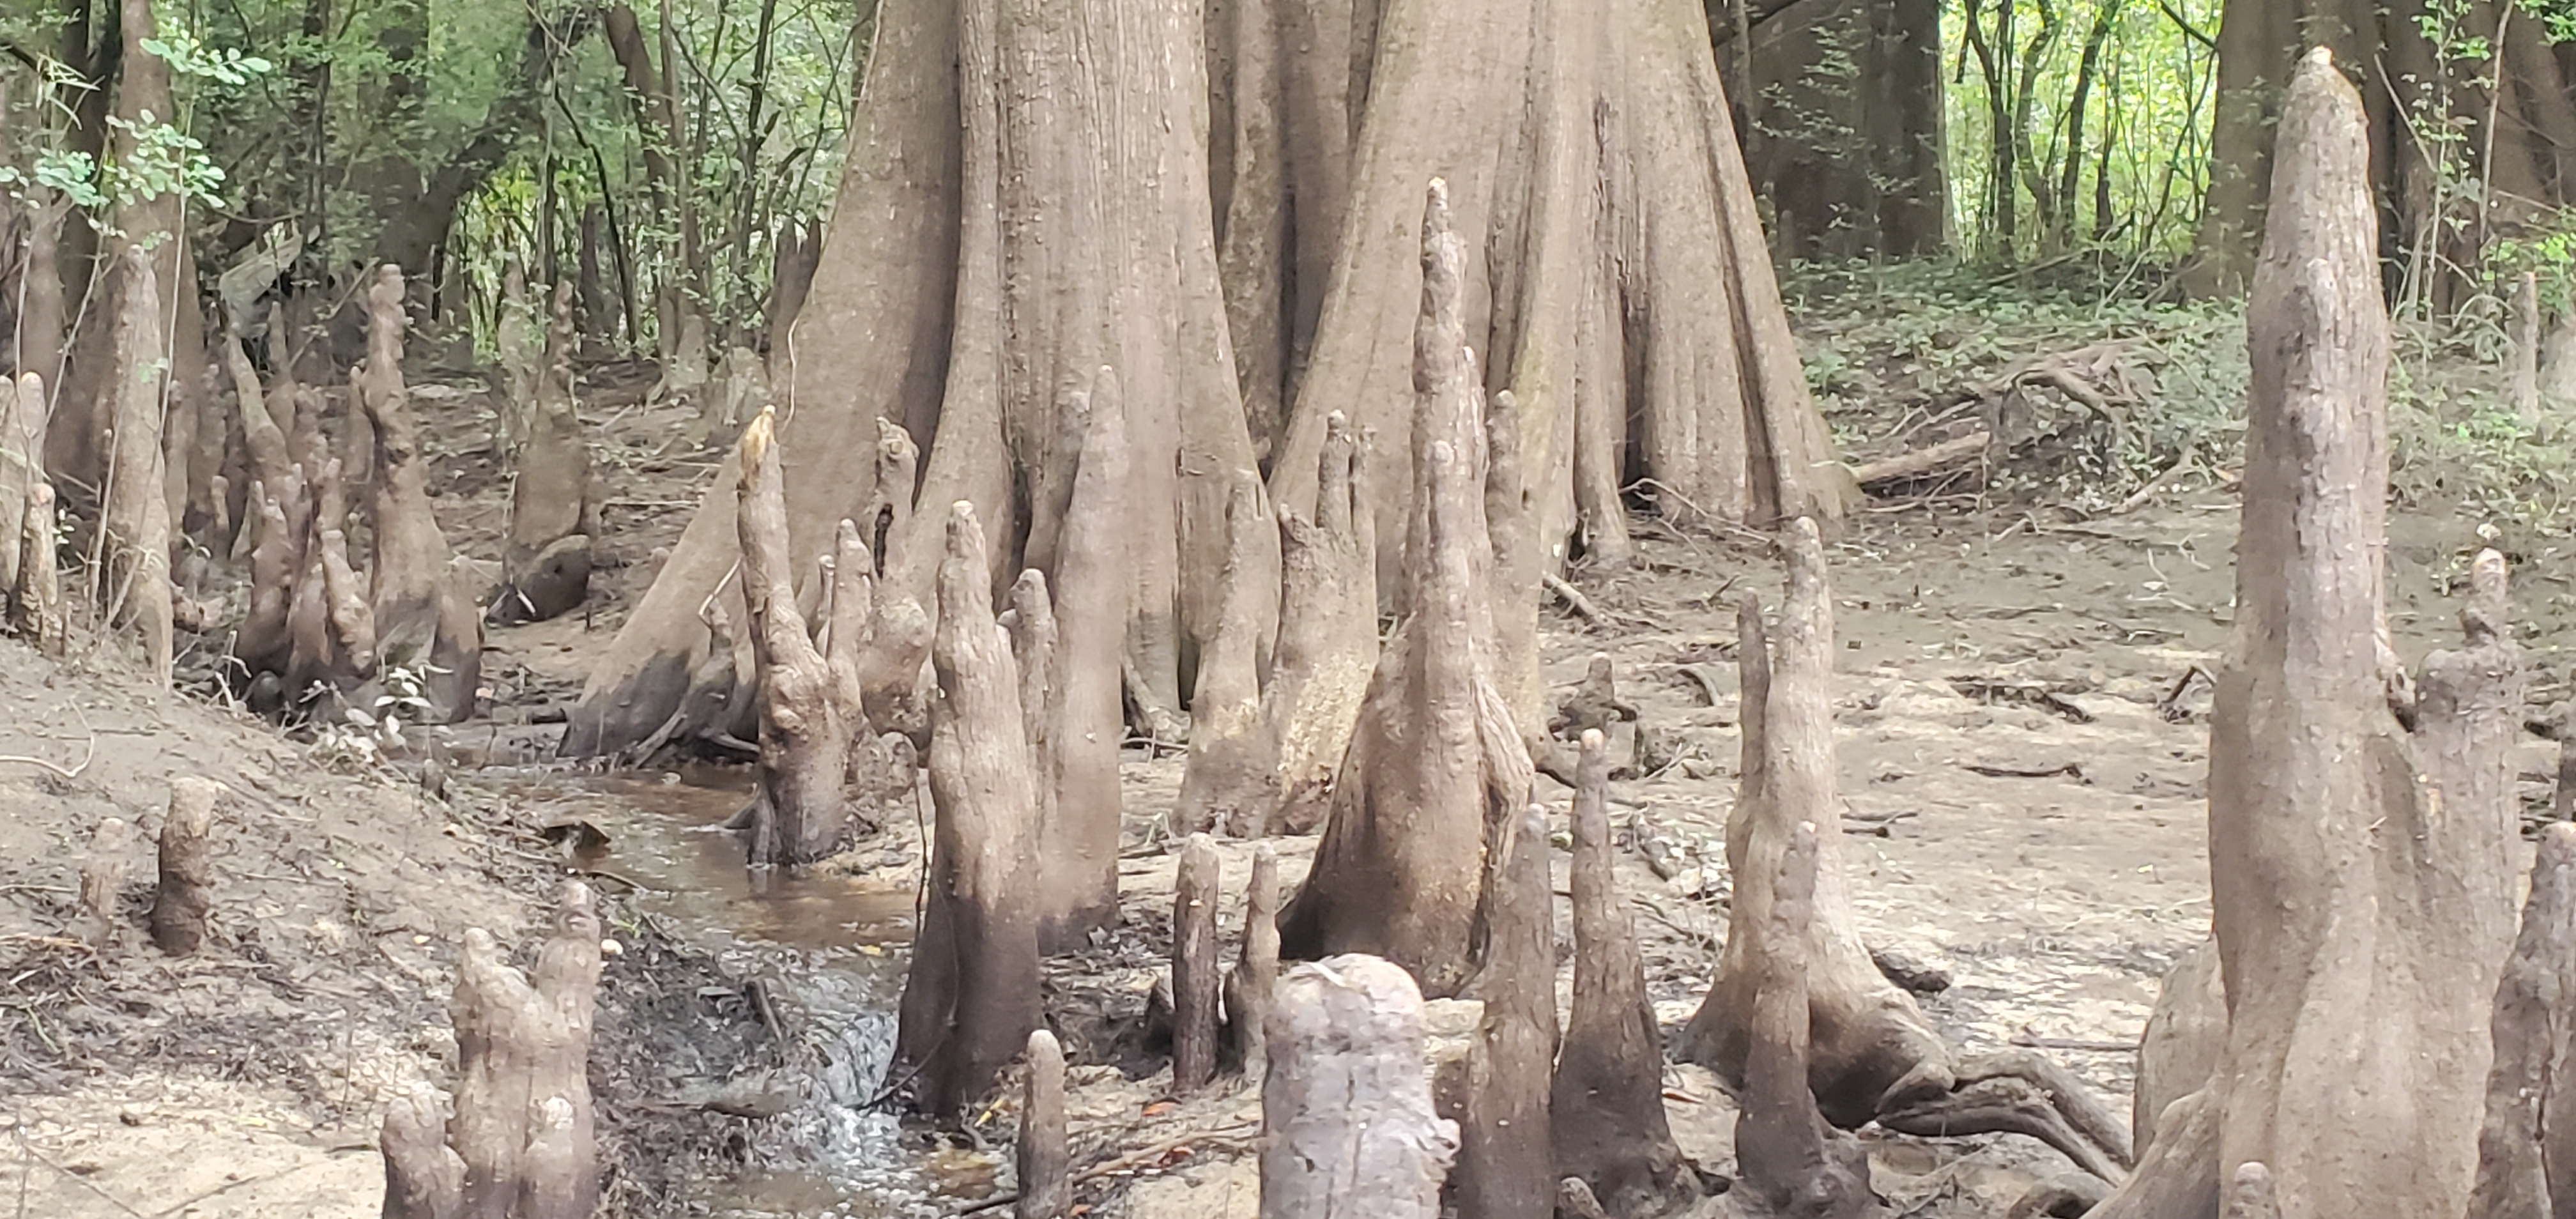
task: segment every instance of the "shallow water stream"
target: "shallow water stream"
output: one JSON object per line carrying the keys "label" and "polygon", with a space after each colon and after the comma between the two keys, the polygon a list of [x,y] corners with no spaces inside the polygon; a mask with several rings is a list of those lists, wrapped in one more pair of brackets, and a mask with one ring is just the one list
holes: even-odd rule
{"label": "shallow water stream", "polygon": [[[761,1216],[907,1216],[944,1214],[936,1198],[984,1195],[991,1187],[991,1162],[965,1153],[929,1154],[905,1145],[894,1113],[864,1108],[884,1087],[914,910],[913,870],[888,865],[882,874],[757,878],[743,867],[740,840],[719,827],[751,798],[747,773],[709,769],[683,773],[547,776],[539,802],[524,812],[553,824],[578,817],[606,835],[606,845],[581,852],[581,861],[677,938],[718,959],[728,974],[765,987],[790,1035],[816,1049],[822,1064],[810,1077],[778,1081],[789,1105],[752,1141],[754,1168],[736,1179],[703,1182],[693,1191],[692,1212],[748,1219]],[[879,864],[905,863],[908,848],[889,848]]]}

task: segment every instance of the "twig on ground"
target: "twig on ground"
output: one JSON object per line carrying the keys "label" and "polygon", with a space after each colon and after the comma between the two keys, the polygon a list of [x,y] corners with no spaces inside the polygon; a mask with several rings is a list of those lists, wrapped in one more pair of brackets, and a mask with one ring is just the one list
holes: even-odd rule
{"label": "twig on ground", "polygon": [[95,758],[98,741],[98,733],[88,726],[85,716],[74,703],[71,708],[82,720],[87,736],[84,755],[78,763],[68,768],[41,758],[23,755],[0,755],[0,764],[22,764],[41,768],[65,780],[78,779]]}
{"label": "twig on ground", "polygon": [[1605,627],[1611,625],[1602,612],[1584,593],[1559,576],[1552,573],[1542,573],[1543,586],[1563,602],[1574,613],[1596,626]]}
{"label": "twig on ground", "polygon": [[2187,451],[2165,470],[2147,480],[2120,504],[2107,514],[2113,516],[2125,515],[2142,507],[2162,492],[2169,483],[2178,478],[2193,464],[2193,455]]}

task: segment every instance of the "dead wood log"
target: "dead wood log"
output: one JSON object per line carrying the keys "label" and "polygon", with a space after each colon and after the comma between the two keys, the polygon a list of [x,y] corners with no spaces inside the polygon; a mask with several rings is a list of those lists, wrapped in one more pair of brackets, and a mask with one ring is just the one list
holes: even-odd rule
{"label": "dead wood log", "polygon": [[1191,834],[1178,866],[1172,921],[1173,1093],[1186,1096],[1205,1086],[1216,1075],[1220,1000],[1216,908],[1220,886],[1218,857],[1213,842],[1204,834]]}
{"label": "dead wood log", "polygon": [[1040,1028],[1027,1035],[1027,1074],[1015,1153],[1018,1193],[1014,1206],[1015,1219],[1066,1219],[1072,1204],[1065,1089],[1065,1063],[1062,1049],[1052,1032]]}
{"label": "dead wood log", "polygon": [[1269,683],[1262,693],[1261,735],[1275,753],[1276,804],[1258,816],[1245,809],[1226,829],[1239,838],[1314,831],[1328,813],[1333,781],[1349,744],[1378,654],[1375,548],[1369,514],[1362,509],[1364,446],[1338,411],[1330,418],[1321,454],[1317,510],[1313,521],[1283,511],[1278,517],[1283,572],[1278,636]]}
{"label": "dead wood log", "polygon": [[1461,1219],[1546,1219],[1553,1211],[1552,1183],[1558,1178],[1551,1154],[1550,1063],[1557,1045],[1554,926],[1544,812],[1529,804],[1501,827],[1491,848],[1493,859],[1485,959],[1471,987],[1483,1007],[1477,1038],[1467,1062],[1454,1184]]}
{"label": "dead wood log", "polygon": [[1607,803],[1610,764],[1606,742],[1597,728],[1582,734],[1571,820],[1573,857],[1570,881],[1575,957],[1571,1007],[1563,1047],[1557,1057],[1549,1107],[1556,1173],[1583,1179],[1613,1219],[1659,1214],[1697,1193],[1692,1178],[1670,1131],[1662,1099],[1662,1040],[1645,987],[1643,966],[1626,905],[1617,889]]}
{"label": "dead wood log", "polygon": [[1836,789],[1831,713],[1832,607],[1820,534],[1812,521],[1799,520],[1784,537],[1789,579],[1776,646],[1765,636],[1758,607],[1749,598],[1739,613],[1743,754],[1741,792],[1728,828],[1727,855],[1735,881],[1728,943],[1706,998],[1678,1040],[1676,1054],[1711,1067],[1732,1089],[1748,1090],[1760,1001],[1756,932],[1774,898],[1768,878],[1780,875],[1779,860],[1804,827],[1812,827],[1818,861],[1812,898],[1800,922],[1806,929],[1803,991],[1813,1022],[1802,1054],[1819,1110],[1834,1125],[1849,1130],[1874,1120],[1892,1128],[1949,1135],[1996,1131],[2030,1134],[2092,1171],[2115,1177],[2131,1152],[2117,1121],[2063,1070],[2035,1055],[1999,1055],[1960,1065],[1909,995],[1880,972],[1860,938],[1840,869],[1840,799]]}
{"label": "dead wood log", "polygon": [[134,630],[141,642],[148,671],[157,683],[168,684],[173,660],[174,607],[170,576],[170,518],[163,448],[163,381],[168,358],[152,256],[139,245],[129,243],[119,261],[123,286],[111,336],[113,389],[109,467],[100,510],[106,566],[94,592],[99,605],[117,626]]}
{"label": "dead wood log", "polygon": [[503,623],[542,621],[570,611],[585,600],[592,566],[591,543],[598,534],[598,505],[588,449],[573,390],[570,282],[557,285],[542,367],[533,379],[515,454],[508,530],[503,553],[503,583],[492,599],[491,619]]}
{"label": "dead wood log", "polygon": [[2551,1119],[2566,1117],[2576,1097],[2561,1096],[2559,1071],[2576,1047],[2576,825],[2560,821],[2543,830],[2518,937],[2499,982],[2492,1021],[2494,1060],[2487,1082],[2476,1179],[2466,1219],[2549,1219],[2576,1202],[2576,1133]]}
{"label": "dead wood log", "polygon": [[552,931],[526,974],[511,965],[493,937],[479,928],[466,932],[452,1010],[458,1045],[458,1081],[443,1140],[435,1135],[440,1096],[416,1094],[397,1101],[388,1115],[381,1144],[387,1162],[387,1219],[587,1219],[598,1201],[600,1182],[588,1062],[601,960],[601,925],[590,889],[572,880],[564,886]]}
{"label": "dead wood log", "polygon": [[2491,1004],[2513,933],[2513,866],[2519,821],[2509,763],[2520,703],[2518,663],[2503,624],[2503,562],[2481,554],[2463,620],[2468,647],[2428,659],[2411,733],[2391,708],[2382,651],[2389,328],[2375,273],[2375,226],[2363,101],[2322,48],[2299,64],[2280,121],[2265,237],[2247,313],[2253,376],[2238,553],[2236,641],[2213,694],[2209,783],[2213,922],[2229,1012],[2226,1044],[2208,1086],[2161,1115],[2146,1161],[2093,1215],[2105,1219],[2168,1215],[2175,1198],[2215,1195],[2236,1164],[2259,1159],[2277,1180],[2282,1215],[2466,1214],[2475,1184],[2481,1085],[2494,1058]]}
{"label": "dead wood log", "polygon": [[1380,656],[1331,796],[1331,812],[1312,869],[1282,918],[1282,951],[1293,958],[1357,951],[1384,956],[1413,971],[1426,995],[1453,996],[1474,968],[1489,827],[1499,834],[1526,802],[1534,773],[1526,746],[1492,674],[1492,617],[1486,580],[1491,539],[1483,518],[1481,383],[1463,333],[1464,242],[1451,230],[1445,184],[1435,179],[1428,192],[1422,228],[1423,310],[1416,333],[1413,455],[1418,495],[1409,530],[1418,573],[1405,590],[1401,627]]}
{"label": "dead wood log", "polygon": [[1260,533],[1275,528],[1264,509],[1262,485],[1256,476],[1244,471],[1232,483],[1227,511],[1229,546],[1222,582],[1222,604],[1216,633],[1201,657],[1192,707],[1187,763],[1166,832],[1172,837],[1265,821],[1277,802],[1274,750],[1264,735],[1257,661],[1266,595],[1254,582],[1267,580]]}
{"label": "dead wood log", "polygon": [[1256,1078],[1266,1063],[1264,1032],[1279,967],[1278,910],[1280,900],[1277,851],[1269,842],[1256,843],[1247,884],[1243,940],[1239,961],[1227,975],[1224,990],[1227,1036],[1227,1059],[1230,1065]]}
{"label": "dead wood log", "polygon": [[104,819],[93,833],[90,847],[80,866],[78,889],[79,907],[77,937],[103,953],[115,945],[121,923],[119,908],[131,860],[134,832],[122,818],[111,817]]}
{"label": "dead wood log", "polygon": [[[748,824],[748,861],[754,866],[809,863],[836,851],[850,827],[849,779],[858,744],[871,738],[863,712],[856,667],[863,618],[834,630],[829,654],[816,647],[804,616],[797,610],[780,457],[774,439],[775,411],[766,407],[745,429],[740,442],[736,519],[742,554],[742,580],[760,692],[760,789]],[[837,536],[833,600],[859,616],[867,613],[872,565],[852,522],[844,520]]]}
{"label": "dead wood log", "polygon": [[1983,457],[1991,445],[1992,433],[1981,430],[1917,450],[1850,467],[1853,477],[1864,490],[1878,489],[1966,466]]}
{"label": "dead wood log", "polygon": [[[351,421],[366,420],[374,465],[372,586],[370,602],[382,664],[417,673],[432,717],[452,723],[473,713],[480,676],[482,615],[432,510],[428,495],[426,460],[418,441],[401,372],[404,286],[402,271],[390,264],[380,266],[367,294],[368,355]],[[342,473],[353,485],[369,481],[354,464]]]}
{"label": "dead wood log", "polygon": [[1268,1068],[1262,1092],[1264,1135],[1261,1160],[1261,1219],[1311,1219],[1315,1216],[1369,1215],[1384,1219],[1439,1219],[1441,1183],[1458,1148],[1458,1126],[1436,1115],[1426,1071],[1422,996],[1407,971],[1382,959],[1352,953],[1294,967],[1280,979],[1267,1031]]}
{"label": "dead wood log", "polygon": [[1115,372],[1102,366],[1092,378],[1078,464],[1073,472],[1051,589],[1058,630],[1046,701],[1052,773],[1039,779],[1050,785],[1038,888],[1041,945],[1049,952],[1071,947],[1115,918],[1122,807],[1117,758],[1125,727],[1123,665],[1136,578],[1129,561],[1133,531],[1127,411]]}
{"label": "dead wood log", "polygon": [[224,788],[214,780],[193,776],[174,777],[169,805],[158,838],[158,884],[149,922],[156,946],[170,955],[194,954],[205,938],[207,917],[211,909],[211,871],[207,854],[213,809]]}
{"label": "dead wood log", "polygon": [[928,779],[936,817],[922,919],[900,1006],[895,1063],[912,1074],[916,1105],[943,1118],[955,1115],[990,1089],[998,1072],[1040,1024],[1035,837],[1029,818],[1035,802],[1016,668],[992,609],[992,581],[983,530],[970,503],[953,504],[946,529],[946,554],[938,572],[938,627],[933,656],[940,696],[934,707]]}
{"label": "dead wood log", "polygon": [[1799,823],[1779,852],[1761,919],[1736,922],[1730,929],[1730,948],[1738,934],[1749,940],[1743,949],[1752,975],[1753,1013],[1748,1034],[1751,1049],[1744,1069],[1742,1111],[1736,1127],[1736,1150],[1742,1188],[1752,1213],[1784,1219],[1830,1219],[1875,1213],[1867,1155],[1856,1139],[1827,1120],[1808,1084],[1812,1002],[1805,992],[1822,841],[1831,841],[1812,823]]}

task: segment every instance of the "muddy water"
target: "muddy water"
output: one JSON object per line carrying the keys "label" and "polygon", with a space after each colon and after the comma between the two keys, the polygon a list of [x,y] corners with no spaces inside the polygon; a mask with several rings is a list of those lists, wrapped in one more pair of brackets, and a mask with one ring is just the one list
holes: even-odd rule
{"label": "muddy water", "polygon": [[744,868],[738,838],[718,827],[751,798],[747,774],[739,770],[604,776],[548,776],[541,808],[526,810],[551,824],[578,817],[607,835],[606,845],[580,853],[584,863],[618,890],[633,889],[628,903],[692,947],[714,955],[730,975],[763,984],[789,1030],[821,1063],[809,1078],[782,1080],[792,1107],[763,1121],[752,1140],[754,1168],[732,1180],[703,1182],[691,1199],[690,1212],[747,1219],[769,1216],[890,1216],[939,1213],[931,1199],[956,1192],[961,1184],[904,1147],[894,1115],[865,1107],[883,1089],[914,911],[913,870],[888,867],[886,880],[857,875],[758,878]]}

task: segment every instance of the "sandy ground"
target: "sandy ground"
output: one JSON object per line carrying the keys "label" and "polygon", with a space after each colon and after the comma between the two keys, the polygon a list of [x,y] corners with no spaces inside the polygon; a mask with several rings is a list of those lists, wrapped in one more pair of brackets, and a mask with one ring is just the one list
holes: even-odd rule
{"label": "sandy ground", "polygon": [[[647,378],[610,369],[590,394],[610,527],[595,604],[572,618],[493,632],[486,670],[496,709],[443,739],[457,791],[437,802],[383,769],[343,775],[266,727],[192,700],[149,698],[103,657],[59,665],[0,642],[0,752],[77,772],[1,760],[0,766],[0,1215],[373,1215],[382,1186],[371,1137],[387,1089],[443,1075],[452,943],[471,924],[518,936],[560,869],[536,831],[578,815],[621,837],[603,861],[645,963],[612,968],[603,1034],[662,1075],[608,1086],[642,1096],[773,1071],[792,1096],[756,1118],[663,1102],[689,1115],[616,1145],[637,1158],[705,1159],[620,1196],[637,1209],[676,1207],[681,1189],[716,1213],[940,1213],[1009,1186],[1006,1146],[956,1147],[872,1118],[835,1136],[910,1183],[873,1201],[866,1173],[837,1172],[827,1190],[798,1162],[874,1083],[845,1076],[882,1034],[884,987],[899,963],[918,836],[900,821],[832,876],[757,897],[713,885],[723,845],[668,834],[731,811],[720,788],[542,770],[560,716],[707,482],[714,456],[669,444],[687,414],[635,405]],[[2165,966],[2207,929],[2204,803],[2207,683],[2228,632],[2233,501],[2202,491],[2094,521],[1985,508],[1864,513],[1832,547],[1841,655],[1835,705],[1846,816],[1845,860],[1867,937],[1945,963],[1955,981],[1926,1007],[1961,1048],[2044,1047],[2125,1111],[2130,1053]],[[1667,880],[1630,854],[1620,865],[1660,1013],[1678,1022],[1706,986],[1728,891],[1719,845],[1735,786],[1734,602],[1747,591],[1777,600],[1777,565],[1739,544],[1647,531],[1638,569],[1581,581],[1605,620],[1545,615],[1547,677],[1560,691],[1605,652],[1672,763],[1614,786],[1614,822],[1679,847],[1686,867]],[[1101,949],[1050,965],[1052,1017],[1095,1062],[1077,1066],[1073,1134],[1093,1213],[1204,1218],[1253,1214],[1247,1090],[1162,1105],[1168,1074],[1131,1040],[1167,931],[1172,858],[1144,846],[1178,782],[1178,760],[1130,760],[1126,925]],[[154,825],[172,774],[208,774],[231,786],[218,860],[222,934],[205,955],[170,963],[141,938],[149,853],[136,846],[122,943],[100,954],[68,939],[77,864],[102,817]],[[1876,1140],[1882,1192],[1925,1213],[1990,1214],[2064,1163],[2026,1139]],[[508,485],[483,452],[478,390],[420,396],[440,472],[432,487],[453,541],[473,559],[496,555]],[[2445,591],[2478,543],[2473,521],[2426,512],[2401,517],[2392,550],[2393,622],[2410,658],[2451,639]],[[2516,552],[2536,704],[2559,699],[2575,592],[2564,552],[2532,542]],[[1719,1173],[1731,1167],[1731,1112],[1705,1072],[1674,1068],[1670,1109],[1684,1148]],[[1234,952],[1248,847],[1225,844],[1225,952]],[[2555,747],[2533,737],[2522,770],[2545,776]],[[1285,844],[1285,878],[1302,875],[1310,839]],[[728,931],[722,948],[685,944],[693,928]],[[1542,796],[1561,818],[1566,792],[1542,780]],[[1008,1131],[1007,1104],[981,1128]]]}

